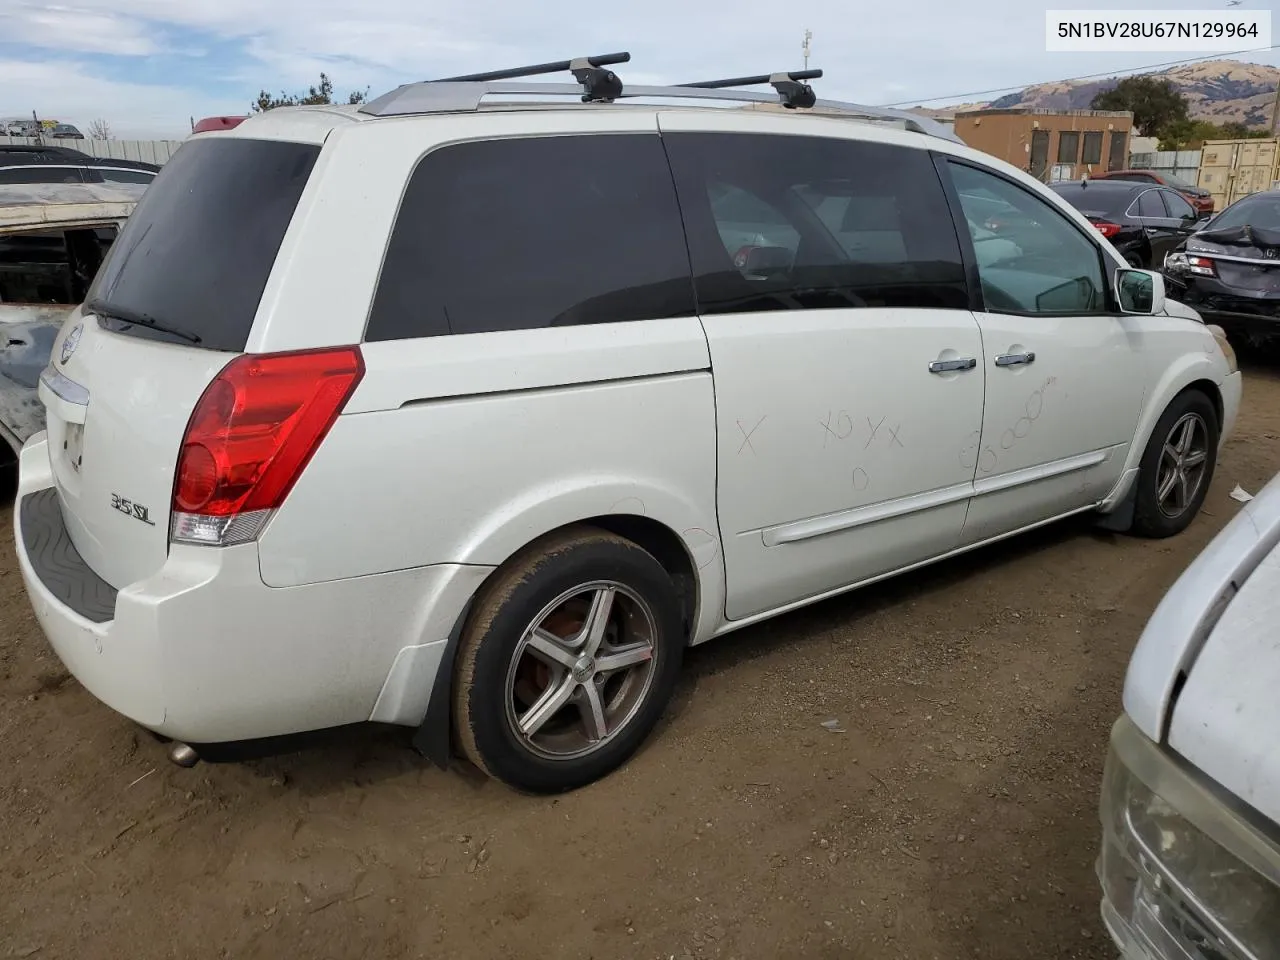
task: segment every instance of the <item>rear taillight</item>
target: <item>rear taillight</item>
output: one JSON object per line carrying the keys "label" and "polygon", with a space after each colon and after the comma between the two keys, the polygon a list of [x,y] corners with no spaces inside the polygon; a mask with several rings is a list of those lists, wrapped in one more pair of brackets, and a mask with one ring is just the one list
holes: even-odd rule
{"label": "rear taillight", "polygon": [[1214,260],[1200,256],[1188,255],[1186,259],[1187,272],[1205,276],[1216,277],[1216,265]]}
{"label": "rear taillight", "polygon": [[1215,260],[1197,255],[1188,254],[1182,251],[1175,251],[1167,255],[1164,264],[1165,271],[1177,275],[1190,274],[1211,277],[1217,277]]}
{"label": "rear taillight", "polygon": [[1122,228],[1121,225],[1105,221],[1093,221],[1093,227],[1105,238],[1111,238],[1120,232]]}
{"label": "rear taillight", "polygon": [[241,356],[230,362],[205,390],[189,420],[177,464],[172,505],[171,540],[179,542],[221,545],[250,541],[258,535],[271,512],[281,504],[364,375],[363,359],[357,346],[342,348]]}

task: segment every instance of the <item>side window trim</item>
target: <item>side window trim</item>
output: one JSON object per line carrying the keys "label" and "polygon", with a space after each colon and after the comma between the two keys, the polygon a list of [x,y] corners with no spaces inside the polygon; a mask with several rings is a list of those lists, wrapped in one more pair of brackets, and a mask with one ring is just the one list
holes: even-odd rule
{"label": "side window trim", "polygon": [[[976,255],[968,229],[958,230],[959,225],[967,222],[960,204],[958,194],[948,167],[944,180],[949,202],[954,198],[953,217],[961,245],[962,256],[973,263],[973,276],[978,282],[973,298],[982,306],[974,311],[1012,316],[1041,317],[1050,315],[1028,311],[989,310],[986,306],[978,272]],[[1076,313],[1069,316],[1117,316],[1122,315],[1115,300],[1113,277],[1122,265],[1112,260],[1095,237],[1091,236],[1072,219],[1055,210],[1063,222],[1072,228],[1093,247],[1100,265],[1106,301],[1105,309],[1088,313]],[[995,178],[1052,208],[1052,203],[1001,172],[966,158],[944,153],[935,153],[935,162],[966,167]]]}
{"label": "side window trim", "polygon": [[955,158],[948,154],[930,150],[935,172],[941,183],[947,202],[949,215],[959,243],[969,299],[969,310],[974,313],[986,312],[977,258],[957,189],[951,176],[948,166]]}

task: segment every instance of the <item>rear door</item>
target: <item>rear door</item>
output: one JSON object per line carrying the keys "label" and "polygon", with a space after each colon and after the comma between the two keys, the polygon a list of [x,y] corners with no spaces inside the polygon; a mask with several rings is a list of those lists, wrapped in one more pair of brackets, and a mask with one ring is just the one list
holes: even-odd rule
{"label": "rear door", "polygon": [[[709,121],[699,115],[660,116],[686,225],[700,313],[710,347],[718,420],[718,509],[727,573],[727,617],[744,618],[949,552],[958,541],[972,484],[981,419],[983,381],[979,330],[971,313],[959,247],[937,173],[925,151],[864,141],[761,133],[695,132]],[[741,219],[721,219],[747,208],[766,246],[740,257]]]}
{"label": "rear door", "polygon": [[244,350],[269,274],[320,149],[312,144],[221,137],[187,142],[171,159],[137,205],[87,295],[85,308],[72,316],[54,344],[51,360],[41,378],[53,472],[69,534],[82,556],[103,579],[119,589],[156,571],[167,556],[169,508],[178,453],[188,419],[204,388],[231,358]]}

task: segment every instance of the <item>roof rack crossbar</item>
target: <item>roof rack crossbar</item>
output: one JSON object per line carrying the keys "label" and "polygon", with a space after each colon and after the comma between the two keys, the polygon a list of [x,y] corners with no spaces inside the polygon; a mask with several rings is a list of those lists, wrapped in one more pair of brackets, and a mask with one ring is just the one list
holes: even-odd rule
{"label": "roof rack crossbar", "polygon": [[490,82],[565,72],[570,72],[582,87],[582,102],[610,102],[622,95],[623,84],[614,72],[603,68],[609,65],[630,62],[630,52],[619,52],[465,75],[426,82],[435,83],[457,83]]}
{"label": "roof rack crossbar", "polygon": [[814,69],[734,78],[685,84],[679,86],[700,89],[722,89],[768,83],[773,86],[782,105],[787,108],[811,108],[816,101],[816,95],[810,86],[800,81],[823,77],[822,69]]}
{"label": "roof rack crossbar", "polygon": [[629,62],[631,58],[628,51],[580,58],[573,60],[565,60],[445,78],[424,82],[439,83],[497,81],[566,72],[583,67],[600,67]]}
{"label": "roof rack crossbar", "polygon": [[[530,98],[555,104],[558,98],[583,94],[583,87],[573,83],[528,83],[497,81],[469,82],[425,81],[403,85],[360,106],[358,112],[375,117],[404,116],[437,113],[472,113],[478,111],[487,97],[498,96]],[[870,121],[894,121],[911,131],[958,143],[964,143],[953,130],[929,117],[903,110],[830,100],[814,100],[813,109]],[[777,105],[778,97],[766,93],[733,89],[684,86],[632,86],[626,87],[617,99],[651,98],[658,99],[723,101]]]}
{"label": "roof rack crossbar", "polygon": [[821,68],[812,70],[794,71],[783,74],[770,74],[679,84],[674,86],[701,89],[720,89],[772,83],[779,77],[784,77],[793,81],[799,81],[822,78],[823,74]]}

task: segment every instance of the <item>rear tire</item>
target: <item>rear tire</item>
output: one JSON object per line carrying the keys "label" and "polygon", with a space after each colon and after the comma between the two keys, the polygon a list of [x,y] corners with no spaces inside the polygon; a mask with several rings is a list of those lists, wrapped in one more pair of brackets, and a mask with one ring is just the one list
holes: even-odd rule
{"label": "rear tire", "polygon": [[1142,457],[1135,500],[1134,520],[1131,532],[1139,536],[1154,538],[1170,537],[1186,529],[1200,509],[1211,482],[1216,464],[1219,435],[1217,411],[1209,397],[1199,390],[1188,390],[1174,398],[1157,423]]}
{"label": "rear tire", "polygon": [[580,526],[553,534],[531,545],[494,573],[478,595],[461,637],[453,705],[460,750],[477,768],[515,788],[536,793],[555,793],[579,788],[612,772],[635,752],[659,720],[676,686],[685,641],[679,597],[666,571],[654,557],[631,541],[595,528]]}

